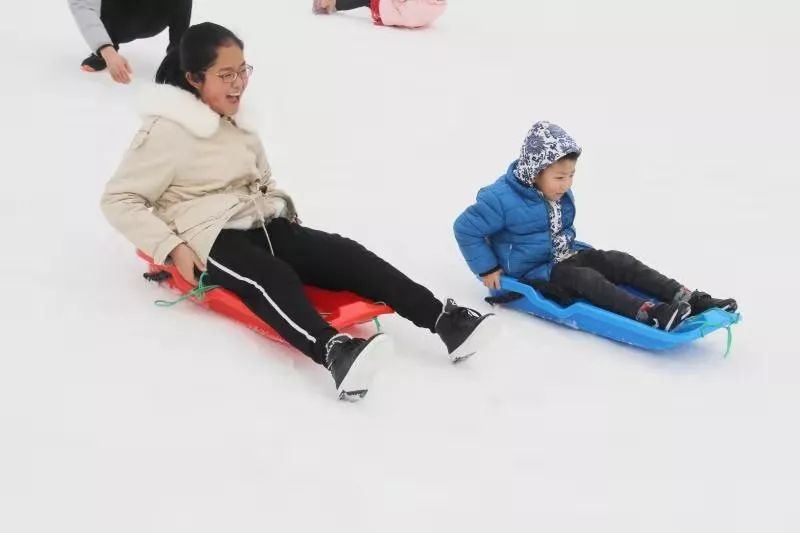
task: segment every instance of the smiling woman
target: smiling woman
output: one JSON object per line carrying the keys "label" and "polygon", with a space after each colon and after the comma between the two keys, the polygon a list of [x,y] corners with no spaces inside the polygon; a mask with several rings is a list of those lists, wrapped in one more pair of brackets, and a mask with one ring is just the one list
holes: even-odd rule
{"label": "smiling woman", "polygon": [[350,291],[366,299],[387,304],[400,315],[441,338],[453,363],[477,353],[492,334],[494,321],[449,299],[445,305],[428,290],[352,239],[301,226],[291,197],[276,187],[261,141],[239,109],[252,69],[245,61],[243,42],[228,29],[210,22],[189,27],[178,48],[170,51],[157,72],[157,85],[150,87],[142,99],[143,124],[117,172],[107,186],[101,205],[108,220],[124,235],[159,265],[171,260],[184,279],[194,281],[205,270],[209,282],[232,291],[254,313],[290,344],[330,370],[341,399],[360,399],[367,391],[373,374],[382,363],[389,345],[383,334],[360,340],[340,333],[320,316],[302,288],[306,284],[333,291]]}
{"label": "smiling woman", "polygon": [[227,28],[211,23],[195,25],[178,46],[170,50],[157,71],[156,83],[174,85],[197,96],[219,115],[231,117],[237,114],[242,95],[247,87],[253,67],[245,63],[244,56],[244,42]]}

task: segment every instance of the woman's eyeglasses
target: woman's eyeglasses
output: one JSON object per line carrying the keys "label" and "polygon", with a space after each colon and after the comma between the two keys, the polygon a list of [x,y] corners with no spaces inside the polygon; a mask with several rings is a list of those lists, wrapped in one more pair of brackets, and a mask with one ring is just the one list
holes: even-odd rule
{"label": "woman's eyeglasses", "polygon": [[231,84],[240,78],[247,81],[252,74],[254,67],[251,65],[246,65],[238,71],[230,71],[223,73],[218,73],[216,74],[224,83]]}

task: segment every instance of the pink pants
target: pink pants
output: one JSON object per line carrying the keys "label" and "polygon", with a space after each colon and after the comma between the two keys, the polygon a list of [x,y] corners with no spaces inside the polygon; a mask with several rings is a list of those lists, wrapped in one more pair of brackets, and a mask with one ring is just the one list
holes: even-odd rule
{"label": "pink pants", "polygon": [[447,5],[447,0],[371,0],[371,8],[374,21],[379,25],[414,28],[428,26],[441,16]]}

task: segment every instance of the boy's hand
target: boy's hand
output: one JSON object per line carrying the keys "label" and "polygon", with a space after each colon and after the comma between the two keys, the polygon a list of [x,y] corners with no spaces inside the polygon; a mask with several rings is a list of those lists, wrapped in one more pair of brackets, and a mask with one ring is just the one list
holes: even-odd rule
{"label": "boy's hand", "polygon": [[487,288],[492,289],[498,290],[501,288],[500,283],[500,279],[502,275],[503,271],[499,269],[487,275],[481,277],[484,284]]}

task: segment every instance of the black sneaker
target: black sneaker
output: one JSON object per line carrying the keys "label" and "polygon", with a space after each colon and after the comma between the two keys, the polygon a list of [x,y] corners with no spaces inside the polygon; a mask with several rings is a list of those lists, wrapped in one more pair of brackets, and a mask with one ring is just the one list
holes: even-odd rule
{"label": "black sneaker", "polygon": [[105,70],[107,67],[105,60],[101,56],[93,54],[88,57],[81,62],[81,67],[84,71],[89,72],[97,72]]}
{"label": "black sneaker", "polygon": [[661,303],[654,304],[648,301],[642,308],[637,316],[637,320],[667,332],[671,331],[687,318],[691,315],[691,307],[687,302]]}
{"label": "black sneaker", "polygon": [[699,291],[694,291],[689,298],[688,302],[691,307],[691,312],[692,316],[700,314],[711,308],[717,308],[725,311],[732,312],[737,311],[738,307],[736,300],[731,298],[727,299],[719,299],[711,297],[709,294]]}
{"label": "black sneaker", "polygon": [[390,347],[390,341],[386,335],[379,333],[367,340],[359,338],[353,338],[348,335],[342,334],[337,335],[330,339],[326,346],[327,354],[326,359],[327,367],[333,376],[339,395],[339,400],[357,401],[366,395],[372,378],[378,369],[386,352]]}
{"label": "black sneaker", "polygon": [[489,340],[496,335],[495,314],[482,315],[473,309],[457,306],[454,300],[448,299],[441,314],[436,322],[435,330],[445,344],[452,362],[457,363],[475,354]]}

